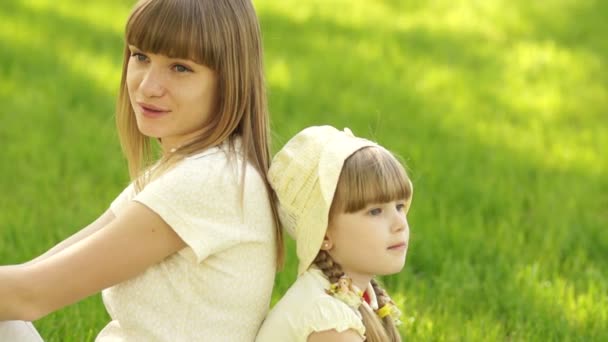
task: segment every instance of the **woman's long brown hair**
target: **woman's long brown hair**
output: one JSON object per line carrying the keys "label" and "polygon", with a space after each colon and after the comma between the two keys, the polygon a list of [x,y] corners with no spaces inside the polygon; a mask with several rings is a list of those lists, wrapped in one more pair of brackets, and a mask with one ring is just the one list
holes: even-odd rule
{"label": "woman's long brown hair", "polygon": [[[284,251],[275,198],[266,177],[270,162],[270,150],[269,117],[265,86],[261,34],[257,16],[250,0],[140,0],[135,6],[126,25],[123,68],[117,107],[116,121],[122,148],[128,162],[130,175],[135,184],[136,191],[140,191],[147,183],[185,157],[226,141],[232,142],[234,137],[241,137],[244,160],[241,179],[243,190],[246,165],[251,164],[260,174],[264,180],[274,216],[276,235],[277,267],[282,267]],[[215,72],[218,80],[217,99],[214,112],[205,125],[205,129],[198,138],[181,147],[175,152],[161,157],[158,162],[155,157],[152,140],[138,130],[132,105],[129,98],[126,80],[129,57],[129,43],[145,52],[165,55],[170,57],[190,59],[207,66]],[[150,167],[155,163],[156,167],[150,172]]]}

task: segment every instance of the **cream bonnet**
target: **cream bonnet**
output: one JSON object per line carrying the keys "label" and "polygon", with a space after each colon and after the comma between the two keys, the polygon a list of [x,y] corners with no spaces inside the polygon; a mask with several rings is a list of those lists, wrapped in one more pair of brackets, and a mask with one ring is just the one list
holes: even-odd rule
{"label": "cream bonnet", "polygon": [[283,227],[296,241],[297,255],[299,260],[298,275],[304,273],[313,262],[319,251],[327,229],[329,212],[342,168],[345,160],[359,149],[370,146],[379,146],[373,142],[362,138],[355,137],[349,129],[341,131],[331,126],[314,126],[305,129],[295,135],[273,158],[268,174],[269,181],[278,198],[279,203],[278,208],[280,220]]}

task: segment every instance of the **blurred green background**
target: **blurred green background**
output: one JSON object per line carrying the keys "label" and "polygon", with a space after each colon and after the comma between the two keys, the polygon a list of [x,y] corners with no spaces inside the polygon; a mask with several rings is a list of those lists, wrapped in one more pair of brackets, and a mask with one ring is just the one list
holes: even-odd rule
{"label": "blurred green background", "polygon": [[[403,272],[382,280],[404,311],[402,332],[409,340],[444,341],[608,341],[608,105],[608,2],[599,0],[503,1],[456,1],[258,0],[256,4],[263,31],[275,151],[305,125],[328,124],[350,128],[359,135],[374,139],[400,155],[409,168],[416,191],[409,217],[412,234],[407,264]],[[88,223],[102,212],[128,181],[125,161],[122,157],[114,127],[113,112],[120,71],[123,26],[133,1],[10,0],[0,3],[0,139],[4,155],[0,168],[0,264],[21,263],[39,254]],[[98,295],[35,322],[46,341],[90,341],[109,320]],[[296,261],[291,241],[287,267],[277,278],[275,302],[295,278]]]}

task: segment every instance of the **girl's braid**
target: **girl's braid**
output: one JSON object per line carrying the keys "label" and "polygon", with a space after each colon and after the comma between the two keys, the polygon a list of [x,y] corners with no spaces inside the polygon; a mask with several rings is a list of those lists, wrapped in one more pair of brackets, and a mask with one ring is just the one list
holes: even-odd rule
{"label": "girl's braid", "polygon": [[344,274],[339,264],[333,261],[333,260],[326,251],[320,251],[313,263],[322,271],[332,284],[337,282]]}
{"label": "girl's braid", "polygon": [[378,303],[378,308],[382,308],[385,304],[392,302],[392,300],[388,294],[380,285],[376,280],[377,279],[371,279],[371,284],[375,293]]}
{"label": "girl's braid", "polygon": [[[378,317],[381,321],[385,329],[387,341],[401,341],[400,335],[396,327],[394,318],[389,315],[383,318]],[[376,295],[377,300],[379,309],[385,305],[392,302],[392,300],[388,294],[380,285],[375,279],[371,279],[371,284]]]}

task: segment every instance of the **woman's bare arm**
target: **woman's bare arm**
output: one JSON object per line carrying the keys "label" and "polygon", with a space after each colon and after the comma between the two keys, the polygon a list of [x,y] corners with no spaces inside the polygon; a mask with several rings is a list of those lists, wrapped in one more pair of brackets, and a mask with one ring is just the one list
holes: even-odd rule
{"label": "woman's bare arm", "polygon": [[147,207],[137,202],[130,202],[124,211],[103,228],[36,262],[22,265],[0,267],[0,321],[14,319],[30,321],[35,320],[53,311],[78,301],[111,286],[134,277],[149,267],[185,247],[185,243],[161,217]]}
{"label": "woman's bare arm", "polygon": [[115,217],[114,213],[108,208],[103,214],[90,224],[76,233],[64,240],[59,243],[43,254],[30,261],[27,262],[23,265],[30,265],[36,263],[45,259],[57,253],[91,235],[111,222]]}
{"label": "woman's bare arm", "polygon": [[334,330],[330,330],[318,332],[311,333],[308,337],[307,342],[362,342],[365,340],[354,330],[350,329],[345,331],[341,332]]}

